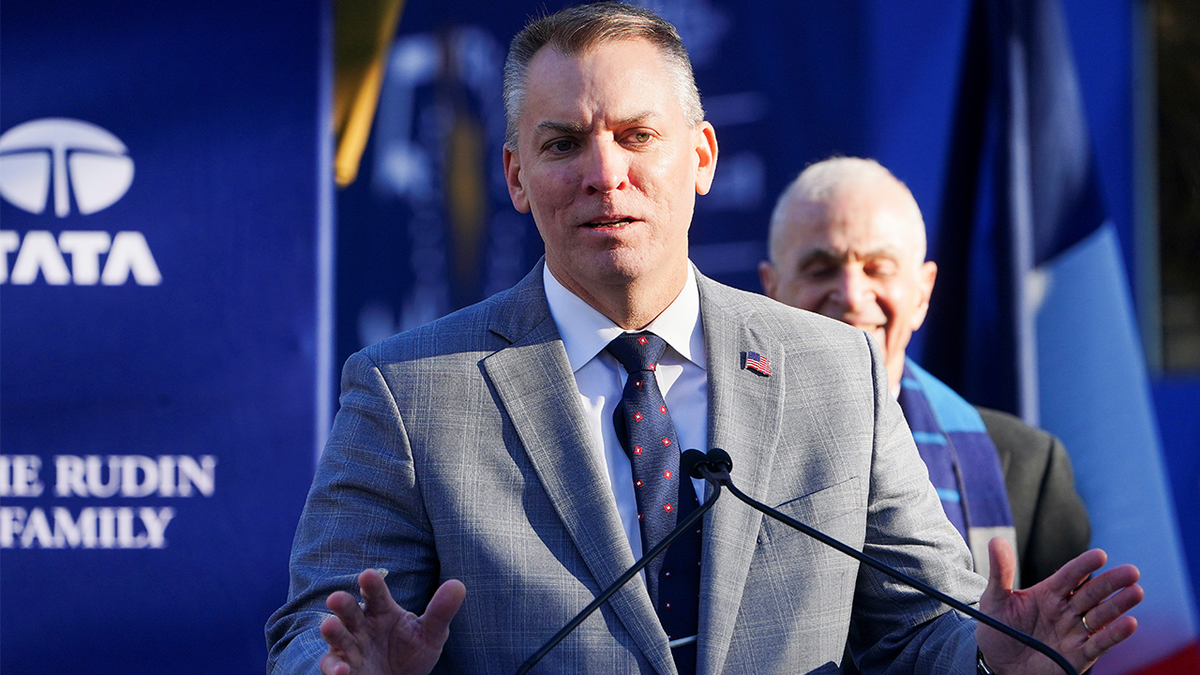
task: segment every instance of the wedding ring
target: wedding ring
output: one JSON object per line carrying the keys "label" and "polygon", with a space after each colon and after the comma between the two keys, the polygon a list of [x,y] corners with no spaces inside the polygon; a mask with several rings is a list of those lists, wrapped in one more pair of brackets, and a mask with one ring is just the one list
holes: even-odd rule
{"label": "wedding ring", "polygon": [[1080,616],[1081,621],[1085,629],[1088,633],[1090,635],[1095,633],[1095,630],[1091,629],[1086,619],[1086,614]]}

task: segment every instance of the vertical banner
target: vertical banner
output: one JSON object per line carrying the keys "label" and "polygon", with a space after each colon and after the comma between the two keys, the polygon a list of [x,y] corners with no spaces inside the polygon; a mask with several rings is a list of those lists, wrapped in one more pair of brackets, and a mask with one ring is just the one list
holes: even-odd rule
{"label": "vertical banner", "polygon": [[1009,410],[1059,436],[1071,454],[1077,486],[1092,519],[1092,545],[1107,550],[1113,563],[1133,563],[1140,568],[1147,599],[1134,612],[1140,629],[1096,664],[1092,672],[1103,675],[1200,674],[1194,604],[1167,480],[1145,366],[1115,226],[1106,213],[1065,18],[1058,0],[977,0],[970,51],[963,80],[954,160],[948,168],[945,215],[971,226],[943,230],[939,249],[950,262],[941,269],[962,281],[930,306],[931,367],[973,402]]}
{"label": "vertical banner", "polygon": [[260,672],[265,660],[263,621],[286,597],[288,550],[312,469],[328,382],[328,258],[330,237],[327,90],[329,8],[324,0],[278,3],[221,0],[200,4],[94,3],[77,0],[14,0],[5,4],[0,33],[0,255],[0,671],[15,673],[167,673]]}

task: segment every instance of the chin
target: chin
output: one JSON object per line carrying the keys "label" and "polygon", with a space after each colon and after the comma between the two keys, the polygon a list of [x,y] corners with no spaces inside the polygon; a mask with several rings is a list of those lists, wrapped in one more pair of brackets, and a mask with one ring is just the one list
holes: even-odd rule
{"label": "chin", "polygon": [[620,247],[597,253],[590,257],[585,263],[599,276],[603,276],[615,281],[632,281],[660,270],[667,266],[669,262],[665,260],[650,260],[642,253],[634,249],[625,247]]}

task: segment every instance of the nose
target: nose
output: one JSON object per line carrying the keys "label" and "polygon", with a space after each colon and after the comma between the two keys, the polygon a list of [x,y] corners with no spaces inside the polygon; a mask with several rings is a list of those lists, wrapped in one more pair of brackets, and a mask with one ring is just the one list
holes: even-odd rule
{"label": "nose", "polygon": [[847,313],[854,314],[862,312],[874,298],[874,293],[869,280],[863,270],[853,265],[848,265],[842,270],[832,294],[833,300],[844,307]]}
{"label": "nose", "polygon": [[628,153],[612,140],[606,142],[602,141],[595,143],[587,154],[587,165],[583,176],[585,189],[589,194],[613,192],[625,188],[628,183],[629,164]]}

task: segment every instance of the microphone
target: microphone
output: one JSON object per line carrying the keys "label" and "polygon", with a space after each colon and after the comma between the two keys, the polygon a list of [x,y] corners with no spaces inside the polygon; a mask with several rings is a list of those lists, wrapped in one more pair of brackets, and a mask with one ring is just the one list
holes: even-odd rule
{"label": "microphone", "polygon": [[689,449],[680,455],[680,473],[695,478],[705,478],[714,488],[713,496],[681,522],[673,530],[598,596],[517,669],[516,675],[525,675],[556,646],[602,604],[614,594],[627,582],[641,571],[653,558],[661,553],[672,543],[688,530],[714,506],[721,493],[721,485],[707,475],[701,475],[699,466],[710,466],[713,460],[699,450]]}
{"label": "microphone", "polygon": [[963,613],[1048,657],[1069,675],[1079,675],[1073,666],[1058,652],[1038,640],[971,607],[896,569],[770,507],[744,494],[733,483],[729,475],[732,468],[732,459],[724,449],[714,448],[708,452],[705,462],[697,463],[697,469],[709,483],[724,485],[738,499],[755,509],[893,578],[950,607]]}

